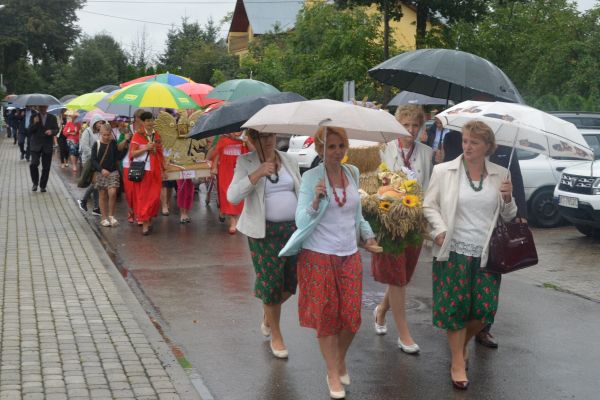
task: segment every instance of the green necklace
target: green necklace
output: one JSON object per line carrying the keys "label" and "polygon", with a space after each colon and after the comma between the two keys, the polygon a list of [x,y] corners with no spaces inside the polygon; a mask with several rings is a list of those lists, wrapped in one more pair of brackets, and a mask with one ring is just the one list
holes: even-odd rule
{"label": "green necklace", "polygon": [[485,167],[484,166],[484,171],[482,172],[478,186],[476,186],[470,176],[466,163],[463,158],[463,165],[470,185],[472,189],[476,192],[478,192],[482,190],[485,171]]}

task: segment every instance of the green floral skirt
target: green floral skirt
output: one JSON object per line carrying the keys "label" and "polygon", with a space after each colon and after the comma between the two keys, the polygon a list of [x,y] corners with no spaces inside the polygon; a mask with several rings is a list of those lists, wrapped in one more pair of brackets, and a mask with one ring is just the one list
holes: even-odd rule
{"label": "green floral skirt", "polygon": [[281,304],[284,291],[295,294],[297,283],[296,267],[297,261],[297,256],[287,257],[279,257],[278,254],[287,242],[292,234],[296,230],[295,221],[275,223],[267,221],[266,226],[265,238],[261,239],[248,238],[251,255],[256,275],[255,286],[254,292],[256,297],[262,300],[264,304]]}
{"label": "green floral skirt", "polygon": [[457,330],[462,329],[469,320],[478,320],[486,324],[493,323],[498,306],[499,289],[501,280],[501,276],[482,271],[480,267],[480,258],[450,252],[448,261],[438,262],[434,257],[432,274],[433,284],[433,325],[442,329]]}

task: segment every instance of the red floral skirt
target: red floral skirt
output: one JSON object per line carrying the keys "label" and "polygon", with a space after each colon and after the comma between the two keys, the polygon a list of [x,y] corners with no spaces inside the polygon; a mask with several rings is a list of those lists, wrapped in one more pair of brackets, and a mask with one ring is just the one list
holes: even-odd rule
{"label": "red floral skirt", "polygon": [[361,323],[362,280],[362,264],[359,252],[357,252],[349,256],[338,256],[325,254],[304,249],[299,253],[297,268],[297,274],[299,290],[298,304],[300,326],[316,329],[318,337],[324,337],[338,334],[342,329],[356,334]]}
{"label": "red floral skirt", "polygon": [[386,284],[397,286],[405,286],[410,282],[416,267],[418,261],[422,245],[417,246],[407,246],[402,254],[395,255],[384,253],[372,254],[371,263],[372,273],[375,281]]}

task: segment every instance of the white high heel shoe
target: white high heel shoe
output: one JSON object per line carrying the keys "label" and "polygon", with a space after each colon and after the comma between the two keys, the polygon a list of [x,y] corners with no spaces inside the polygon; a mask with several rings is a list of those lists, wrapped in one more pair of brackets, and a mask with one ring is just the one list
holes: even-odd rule
{"label": "white high heel shoe", "polygon": [[326,380],[328,387],[330,398],[335,399],[344,399],[346,394],[344,389],[343,389],[340,391],[333,391],[329,383],[328,375],[326,375]]}
{"label": "white high heel shoe", "polygon": [[378,304],[373,311],[374,321],[374,328],[377,335],[385,335],[387,332],[387,325],[384,323],[383,325],[379,325],[377,322],[377,317],[378,309],[379,305]]}
{"label": "white high heel shoe", "polygon": [[415,343],[411,345],[407,345],[403,344],[399,337],[398,339],[398,347],[404,352],[408,354],[416,354],[420,352],[420,347]]}

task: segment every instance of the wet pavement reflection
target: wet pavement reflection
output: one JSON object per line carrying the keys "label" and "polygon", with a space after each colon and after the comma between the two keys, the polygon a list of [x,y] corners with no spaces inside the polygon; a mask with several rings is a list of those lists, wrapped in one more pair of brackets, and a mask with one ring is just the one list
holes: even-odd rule
{"label": "wet pavement reflection", "polygon": [[[114,228],[98,228],[110,249],[114,249],[119,266],[137,283],[166,335],[183,350],[187,359],[199,373],[215,399],[328,399],[324,366],[313,331],[298,326],[296,296],[283,306],[282,329],[290,354],[289,360],[277,360],[269,353],[269,342],[260,334],[261,304],[252,294],[254,276],[246,238],[239,234],[229,235],[225,224],[218,222],[218,211],[214,202],[206,208],[203,193],[200,201],[196,197],[191,224],[180,225],[177,213],[156,217],[153,234],[143,238],[140,227],[127,223],[124,199],[118,203],[120,227]],[[371,279],[369,254],[364,254],[363,324],[348,354],[348,368],[353,383],[347,390],[347,399],[555,399],[570,398],[593,399],[600,388],[597,371],[600,349],[596,344],[600,323],[599,303],[539,287],[515,275],[505,277],[502,288],[499,314],[493,332],[500,341],[500,349],[494,350],[472,345],[469,376],[472,384],[466,393],[456,392],[449,382],[449,355],[445,333],[431,326],[431,268],[429,251],[424,251],[412,282],[408,288],[408,318],[413,336],[423,350],[419,356],[405,355],[396,346],[397,337],[392,317],[388,313],[388,335],[374,335],[372,310],[383,295],[384,287]]]}

